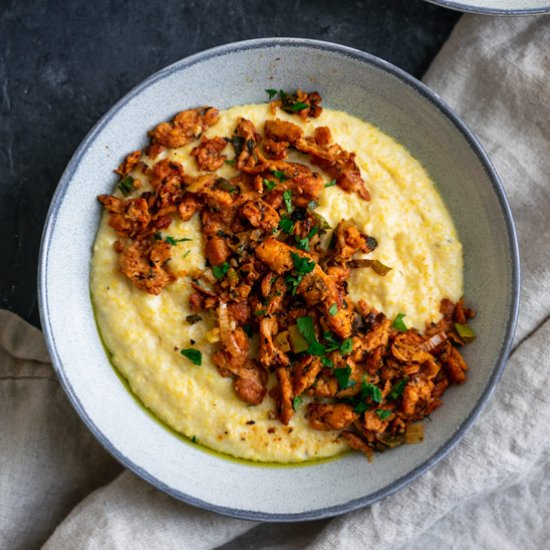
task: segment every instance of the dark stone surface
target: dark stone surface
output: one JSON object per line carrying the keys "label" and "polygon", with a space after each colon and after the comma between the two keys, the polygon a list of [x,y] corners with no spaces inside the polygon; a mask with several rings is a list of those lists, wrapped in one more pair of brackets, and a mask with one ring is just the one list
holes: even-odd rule
{"label": "dark stone surface", "polygon": [[251,0],[177,0],[124,2],[112,0],[54,2],[50,0],[0,1],[0,238],[0,307],[14,311],[35,325],[39,326],[36,291],[37,259],[42,228],[50,200],[59,179],[73,152],[90,128],[107,109],[131,88],[153,72],[185,56],[216,45],[249,38],[273,36],[309,37],[345,44],[378,55],[420,78],[459,18],[458,14],[418,0],[283,0],[273,1]]}

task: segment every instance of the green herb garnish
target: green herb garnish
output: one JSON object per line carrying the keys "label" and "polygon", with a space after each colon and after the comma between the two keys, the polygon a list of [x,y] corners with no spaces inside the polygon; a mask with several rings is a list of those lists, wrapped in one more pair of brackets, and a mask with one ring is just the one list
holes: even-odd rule
{"label": "green herb garnish", "polygon": [[277,170],[272,170],[272,174],[279,179],[280,182],[283,182],[287,180],[288,179],[285,175],[284,172]]}
{"label": "green herb garnish", "polygon": [[170,236],[166,236],[164,240],[169,244],[174,246],[181,242],[185,242],[192,241],[192,239],[188,238],[174,238]]}
{"label": "green herb garnish", "polygon": [[[325,356],[326,357],[321,357],[321,362],[324,367],[333,368],[334,366],[334,362],[333,364],[332,360]],[[326,352],[326,349],[325,350]]]}
{"label": "green herb garnish", "polygon": [[325,348],[317,339],[315,331],[313,319],[309,316],[298,317],[297,322],[298,330],[309,345],[307,352],[308,354],[322,357],[325,353]]}
{"label": "green herb garnish", "polygon": [[303,400],[300,396],[297,396],[293,398],[292,402],[293,410],[296,411],[299,407],[302,404]]}
{"label": "green herb garnish", "polygon": [[186,251],[184,255],[182,257],[183,259],[187,257],[190,253],[191,251],[189,250],[187,251]]}
{"label": "green herb garnish", "polygon": [[294,112],[298,112],[303,110],[309,107],[307,104],[298,101],[288,106],[288,110],[289,109]]}
{"label": "green herb garnish", "polygon": [[319,230],[319,226],[314,226],[310,231],[308,234],[307,238],[311,240],[317,233]]}
{"label": "green herb garnish", "polygon": [[249,324],[245,324],[244,326],[243,324],[243,329],[248,338],[252,338],[253,334],[253,330],[251,326]]}
{"label": "green herb garnish", "polygon": [[336,303],[331,305],[328,311],[329,315],[332,316],[336,315],[338,311],[338,307]]}
{"label": "green herb garnish", "polygon": [[272,99],[277,95],[278,91],[274,89],[265,89],[265,90],[269,97],[269,99]]}
{"label": "green herb garnish", "polygon": [[180,354],[187,358],[188,359],[194,364],[200,366],[202,362],[202,353],[198,350],[191,348],[186,348],[188,349],[184,349],[180,350]]}
{"label": "green herb garnish", "polygon": [[225,164],[233,166],[235,165],[235,159],[227,159],[223,162],[225,162]]}
{"label": "green herb garnish", "polygon": [[288,213],[291,213],[292,209],[292,194],[291,190],[288,189],[283,192],[283,198],[285,206],[286,209]]}
{"label": "green herb garnish", "polygon": [[335,339],[334,335],[329,331],[327,331],[323,333],[323,337],[325,342],[325,347],[327,352],[338,350],[340,346],[339,342]]}
{"label": "green herb garnish", "polygon": [[305,238],[296,239],[296,244],[298,248],[307,252],[311,251],[310,250],[309,240],[306,236]]}
{"label": "green herb garnish", "polygon": [[367,404],[363,402],[359,402],[354,408],[354,412],[359,413],[357,414],[362,414],[367,411],[368,407]]}
{"label": "green herb garnish", "polygon": [[315,266],[315,262],[305,257],[302,257],[294,252],[290,252],[296,272],[300,275],[304,275],[309,273],[313,270]]}
{"label": "green herb garnish", "polygon": [[339,388],[342,390],[346,389],[355,385],[355,381],[351,380],[350,378],[352,371],[351,366],[347,365],[342,368],[337,368],[333,370],[333,372],[337,380]]}
{"label": "green herb garnish", "polygon": [[381,391],[379,387],[371,383],[367,383],[363,378],[361,389],[361,397],[363,400],[369,398],[373,401],[377,403],[381,403],[383,399]]}
{"label": "green herb garnish", "polygon": [[336,185],[336,180],[335,179],[331,180],[328,184],[327,182],[324,187],[327,188],[329,188]]}
{"label": "green herb garnish", "polygon": [[377,416],[382,420],[386,420],[390,415],[391,417],[392,412],[391,410],[381,409],[377,409],[376,412]]}
{"label": "green herb garnish", "polygon": [[342,355],[347,355],[352,352],[353,343],[351,338],[346,338],[342,343],[340,347],[340,351]]}
{"label": "green herb garnish", "polygon": [[266,314],[267,312],[267,310],[265,309],[259,309],[261,310],[257,310],[253,313],[257,316],[261,316]]}
{"label": "green herb garnish", "polygon": [[191,439],[191,440],[193,443],[197,443],[198,440],[197,439],[196,435],[193,435]]}
{"label": "green herb garnish", "polygon": [[310,344],[318,341],[315,332],[314,323],[312,317],[308,316],[304,316],[302,317],[298,317],[296,321],[299,331],[309,345]]}
{"label": "green herb garnish", "polygon": [[277,182],[271,180],[263,179],[263,185],[270,191],[274,189],[274,188],[277,184]]}
{"label": "green herb garnish", "polygon": [[127,176],[119,182],[118,185],[119,190],[121,191],[124,196],[127,196],[131,194],[134,189],[134,180],[131,176]]}
{"label": "green herb garnish", "polygon": [[393,328],[394,328],[402,332],[406,332],[408,330],[406,325],[404,321],[405,314],[401,313],[399,313],[396,317],[392,324]]}
{"label": "green herb garnish", "polygon": [[403,392],[408,382],[408,378],[405,377],[394,385],[391,390],[389,394],[389,398],[393,400],[395,400],[399,398]]}
{"label": "green herb garnish", "polygon": [[218,266],[213,266],[212,271],[214,275],[217,279],[221,279],[222,278],[226,275],[230,268],[230,264],[226,261],[224,262]]}
{"label": "green herb garnish", "polygon": [[279,223],[278,227],[285,232],[285,233],[290,234],[293,232],[294,228],[294,222],[288,217],[282,217]]}

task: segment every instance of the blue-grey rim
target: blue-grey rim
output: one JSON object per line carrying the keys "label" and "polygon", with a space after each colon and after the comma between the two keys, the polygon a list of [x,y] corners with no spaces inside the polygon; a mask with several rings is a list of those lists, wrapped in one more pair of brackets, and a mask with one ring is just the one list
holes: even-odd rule
{"label": "blue-grey rim", "polygon": [[[401,69],[377,57],[359,50],[337,44],[309,39],[289,38],[262,38],[226,44],[193,55],[168,66],[149,77],[123,97],[97,122],[77,149],[62,176],[51,202],[43,232],[39,259],[38,292],[41,324],[56,373],[72,404],[83,421],[101,444],[114,458],[137,475],[168,495],[192,505],[235,518],[260,521],[293,522],[331,517],[364,507],[403,488],[436,464],[457,444],[474,422],[492,395],[504,369],[510,350],[516,324],[519,306],[519,250],[513,218],[500,180],[487,155],[475,136],[441,98],[422,83]],[[62,361],[58,354],[48,312],[48,290],[45,285],[46,271],[51,234],[56,222],[57,214],[81,157],[116,112],[129,101],[153,83],[185,68],[210,58],[241,50],[260,49],[274,46],[309,48],[332,52],[359,60],[383,70],[398,78],[437,107],[442,114],[447,117],[462,134],[482,164],[493,186],[505,218],[513,263],[512,268],[512,289],[511,308],[503,345],[484,393],[469,415],[449,439],[422,464],[384,488],[361,498],[349,501],[345,504],[292,514],[268,513],[218,506],[183,493],[168,486],[122,454],[97,427],[84,409],[65,374]]]}
{"label": "blue-grey rim", "polygon": [[457,11],[481,14],[492,15],[511,16],[530,15],[550,13],[550,5],[545,7],[516,9],[496,8],[477,7],[452,0],[425,0],[431,3]]}

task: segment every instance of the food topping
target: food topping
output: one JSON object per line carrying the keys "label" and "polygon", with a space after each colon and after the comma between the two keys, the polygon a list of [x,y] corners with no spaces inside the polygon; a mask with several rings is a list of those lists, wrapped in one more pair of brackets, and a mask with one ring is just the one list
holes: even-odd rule
{"label": "food topping", "polygon": [[[140,166],[140,151],[130,154],[116,172],[124,178],[118,185],[124,198],[102,194],[99,199],[109,214],[109,223],[119,238],[114,248],[120,253],[120,271],[139,289],[155,295],[177,279],[169,264],[175,245],[186,240],[161,236],[177,215],[185,222],[199,214],[207,267],[189,274],[191,288],[189,325],[202,321],[202,312],[211,311],[217,327],[209,333],[209,340],[218,344],[212,358],[221,376],[232,378],[236,395],[244,402],[256,406],[268,395],[268,379],[280,421],[287,426],[296,412],[303,409],[312,429],[337,431],[351,447],[371,456],[372,452],[422,438],[414,425],[441,405],[441,396],[449,385],[464,382],[468,368],[458,348],[476,337],[467,322],[474,314],[461,302],[441,302],[442,320],[427,327],[424,334],[407,326],[404,312],[391,320],[361,300],[354,304],[347,290],[352,269],[369,267],[380,277],[386,276],[392,268],[375,259],[363,257],[372,253],[385,235],[369,236],[351,219],[343,219],[333,228],[315,211],[321,192],[334,184],[366,201],[371,198],[353,154],[333,142],[329,127],[319,127],[307,138],[299,125],[276,118],[264,122],[262,135],[251,121],[240,117],[231,138],[201,136],[205,129],[217,123],[218,111],[211,106],[179,112],[170,123],[162,123],[149,133],[153,147],[175,148],[200,139],[191,152],[203,174],[190,177],[179,163],[166,159]],[[269,91],[273,107],[303,117],[319,117],[321,97],[317,93]],[[236,175],[227,180],[215,173],[228,161],[223,152],[229,142],[234,151]],[[138,165],[150,181],[152,189],[133,197],[136,187],[130,174]],[[323,176],[302,163],[286,161],[290,149],[301,152],[324,171]],[[195,365],[201,366],[202,353],[190,347],[179,352]],[[257,354],[252,352],[251,338],[258,338]]]}

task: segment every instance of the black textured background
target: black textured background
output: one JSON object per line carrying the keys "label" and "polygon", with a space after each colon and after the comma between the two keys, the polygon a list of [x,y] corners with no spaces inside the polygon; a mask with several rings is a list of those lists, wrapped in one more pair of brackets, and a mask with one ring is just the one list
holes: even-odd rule
{"label": "black textured background", "polygon": [[393,63],[420,78],[456,23],[458,14],[419,0],[158,0],[113,1],[0,0],[0,307],[14,311],[39,327],[36,290],[37,259],[42,228],[50,200],[59,179],[73,152],[91,127],[108,108],[131,88],[152,73],[185,56],[216,45],[249,38],[275,36],[305,37],[337,42],[367,51]]}

